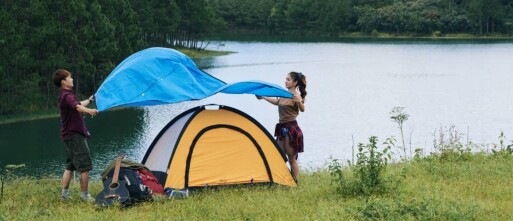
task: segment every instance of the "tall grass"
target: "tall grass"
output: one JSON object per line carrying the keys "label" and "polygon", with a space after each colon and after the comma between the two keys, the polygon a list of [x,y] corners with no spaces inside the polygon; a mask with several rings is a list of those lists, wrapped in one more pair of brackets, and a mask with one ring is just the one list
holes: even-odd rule
{"label": "tall grass", "polygon": [[[359,145],[367,147],[368,151],[363,151],[360,147],[358,157],[359,164],[343,167],[336,159],[329,165],[329,169],[335,189],[338,195],[346,200],[357,199],[359,204],[352,205],[348,212],[358,219],[366,220],[371,219],[386,220],[513,220],[513,214],[510,209],[513,204],[510,199],[513,195],[510,185],[513,180],[510,169],[513,164],[512,145],[505,145],[505,137],[503,133],[499,136],[499,145],[495,145],[491,152],[478,151],[479,146],[468,140],[465,144],[461,141],[462,135],[453,126],[448,129],[441,129],[435,140],[434,152],[426,156],[421,156],[422,150],[416,150],[416,154],[412,161],[405,159],[399,163],[391,164],[386,164],[388,158],[385,153],[393,146],[386,142],[382,153],[379,153],[375,136],[369,139],[370,143],[366,145]],[[364,192],[359,190],[371,188],[378,191]],[[372,155],[373,150],[377,153]]]}

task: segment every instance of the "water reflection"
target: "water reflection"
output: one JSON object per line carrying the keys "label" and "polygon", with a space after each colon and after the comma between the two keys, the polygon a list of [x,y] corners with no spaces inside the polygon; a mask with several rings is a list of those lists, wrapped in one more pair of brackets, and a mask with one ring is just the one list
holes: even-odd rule
{"label": "water reflection", "polygon": [[[19,174],[29,175],[38,177],[43,176],[60,176],[64,168],[65,154],[64,145],[59,136],[59,118],[47,119],[0,125],[0,141],[2,152],[0,159],[0,167],[11,164],[25,164],[26,166],[15,171]],[[137,156],[139,153],[133,150],[140,146],[140,138],[143,133],[144,119],[144,109],[133,108],[116,111],[111,111],[103,112],[94,118],[85,117],[86,123],[92,135],[88,142],[92,154],[94,170],[90,173],[93,177],[97,176],[106,165],[119,153],[126,153],[130,156]]]}
{"label": "water reflection", "polygon": [[37,171],[41,173],[49,171],[53,171],[56,166],[55,156],[63,156],[64,147],[61,145],[59,135],[59,123],[58,119],[45,119],[32,122],[29,127],[25,122],[2,125],[0,128],[0,143],[2,152],[0,159],[0,165],[2,168],[6,165],[11,164],[23,164],[27,165],[14,171],[25,174],[28,171]]}
{"label": "water reflection", "polygon": [[93,135],[92,139],[89,140],[89,144],[93,155],[94,165],[97,170],[95,171],[101,170],[120,153],[125,153],[127,158],[133,158],[139,153],[135,150],[141,147],[140,140],[144,133],[144,110],[141,108],[127,108],[122,110],[102,112],[93,119],[88,122],[88,126]]}

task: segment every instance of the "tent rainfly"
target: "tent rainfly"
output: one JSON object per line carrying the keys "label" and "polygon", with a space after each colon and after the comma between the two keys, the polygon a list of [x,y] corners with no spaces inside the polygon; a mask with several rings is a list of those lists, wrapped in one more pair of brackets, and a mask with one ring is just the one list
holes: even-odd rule
{"label": "tent rainfly", "polygon": [[262,183],[297,186],[286,163],[286,157],[270,134],[263,126],[250,116],[241,111],[231,107],[219,105],[206,105],[196,107],[183,112],[168,123],[157,136],[148,149],[142,161],[158,178],[165,188],[182,189],[187,188],[239,184]]}

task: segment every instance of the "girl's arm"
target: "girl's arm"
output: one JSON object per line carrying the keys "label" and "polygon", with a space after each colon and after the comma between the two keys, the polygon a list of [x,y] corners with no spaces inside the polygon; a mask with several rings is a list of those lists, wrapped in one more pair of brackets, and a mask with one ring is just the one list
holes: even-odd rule
{"label": "girl's arm", "polygon": [[272,104],[277,105],[278,103],[278,98],[272,97],[266,97],[258,96],[256,97],[260,100],[261,99],[263,99],[267,101]]}
{"label": "girl's arm", "polygon": [[293,99],[296,104],[297,104],[300,111],[303,112],[305,111],[305,107],[303,101],[301,97],[298,93],[295,93]]}
{"label": "girl's arm", "polygon": [[300,102],[296,102],[298,105],[300,111],[303,112],[305,111],[305,107],[303,102],[302,101]]}

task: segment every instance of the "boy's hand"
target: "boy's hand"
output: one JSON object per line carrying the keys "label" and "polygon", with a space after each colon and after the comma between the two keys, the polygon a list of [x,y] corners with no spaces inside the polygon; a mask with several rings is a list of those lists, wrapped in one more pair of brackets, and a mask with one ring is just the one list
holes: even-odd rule
{"label": "boy's hand", "polygon": [[90,111],[88,112],[90,115],[94,117],[95,116],[100,112],[96,109],[90,109]]}

